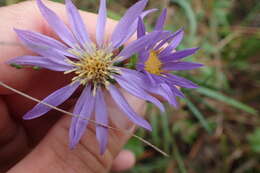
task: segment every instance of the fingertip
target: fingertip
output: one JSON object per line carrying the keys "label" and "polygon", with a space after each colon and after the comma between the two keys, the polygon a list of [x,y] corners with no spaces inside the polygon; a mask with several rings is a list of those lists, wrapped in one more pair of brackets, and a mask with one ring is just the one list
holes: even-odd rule
{"label": "fingertip", "polygon": [[122,150],[117,156],[113,162],[112,166],[112,170],[117,172],[124,171],[131,169],[134,165],[136,161],[135,155],[134,155],[132,151],[128,150]]}

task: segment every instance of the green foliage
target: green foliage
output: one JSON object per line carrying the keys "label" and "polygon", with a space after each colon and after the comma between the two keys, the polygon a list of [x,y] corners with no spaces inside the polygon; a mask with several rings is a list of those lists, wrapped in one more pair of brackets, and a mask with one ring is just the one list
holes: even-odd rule
{"label": "green foliage", "polygon": [[189,21],[190,37],[193,38],[193,35],[194,37],[197,31],[197,23],[196,16],[191,6],[191,3],[187,0],[171,0],[172,2],[176,3],[183,9],[185,14],[187,17]]}
{"label": "green foliage", "polygon": [[258,128],[260,127],[256,128],[254,132],[248,136],[248,140],[251,148],[253,152],[258,153],[260,153],[260,128]]}
{"label": "green foliage", "polygon": [[144,150],[144,146],[143,146],[142,142],[135,138],[131,138],[128,142],[125,147],[125,149],[128,149],[134,152],[137,157],[139,157],[143,154]]}
{"label": "green foliage", "polygon": [[37,66],[33,66],[33,70],[37,70],[36,71],[41,69],[41,67]]}
{"label": "green foliage", "polygon": [[23,67],[24,66],[17,64],[13,63],[9,65],[11,65],[11,66],[16,68],[17,69],[22,69]]}
{"label": "green foliage", "polygon": [[[180,134],[181,139],[186,143],[188,144],[192,144],[194,142],[198,135],[198,129],[199,129],[196,122],[189,120],[184,120],[182,121],[178,121],[174,124],[173,129],[173,133],[177,135]],[[208,124],[207,125],[208,127]]]}
{"label": "green foliage", "polygon": [[117,13],[110,10],[108,10],[107,14],[109,18],[116,20],[120,20],[121,16],[122,15],[117,14]]}
{"label": "green foliage", "polygon": [[217,100],[226,104],[242,110],[251,114],[255,115],[257,114],[257,110],[238,101],[229,97],[225,96],[219,92],[210,89],[208,88],[202,87],[197,89],[198,92],[206,96]]}
{"label": "green foliage", "polygon": [[206,119],[205,118],[205,117],[197,108],[191,101],[186,98],[185,100],[187,104],[188,107],[193,114],[199,121],[203,127],[207,130],[208,133],[211,133],[212,131],[212,130],[209,125]]}
{"label": "green foliage", "polygon": [[138,59],[137,60],[137,55],[135,54],[133,55],[129,58],[129,62],[126,64],[124,66],[131,69],[135,69],[136,64]]}

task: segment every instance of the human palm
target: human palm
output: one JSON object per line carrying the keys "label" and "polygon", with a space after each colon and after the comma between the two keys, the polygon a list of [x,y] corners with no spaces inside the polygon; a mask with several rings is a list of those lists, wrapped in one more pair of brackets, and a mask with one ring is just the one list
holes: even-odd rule
{"label": "human palm", "polygon": [[[10,172],[73,172],[106,172],[110,169],[113,160],[129,137],[127,134],[117,131],[110,130],[109,143],[107,151],[103,156],[99,155],[98,144],[95,138],[95,131],[91,123],[81,141],[74,150],[70,150],[68,146],[68,134],[71,117],[62,113],[53,110],[41,117],[33,120],[27,121],[23,120],[22,116],[35,105],[35,102],[30,100],[3,87],[0,87],[0,110],[1,114],[0,129],[0,172],[3,172],[10,168]],[[20,45],[13,29],[13,27],[40,32],[55,37],[49,29],[37,10],[35,3],[31,2],[26,2],[8,7],[2,7],[0,11],[1,18],[0,29],[1,34],[0,39],[1,43],[0,48],[0,81],[1,81],[38,99],[42,99],[54,91],[70,82],[71,76],[46,70],[18,69],[11,67],[4,62],[14,57],[33,53]],[[128,128],[132,126],[114,104],[110,100],[108,107],[111,120],[111,124],[115,126],[120,125],[124,128]],[[87,21],[88,28],[90,28],[90,35],[94,35],[96,18],[95,14],[86,13],[82,13],[83,18]],[[137,112],[142,113],[144,106],[144,102],[126,94],[129,102]],[[64,7],[59,4],[49,2],[50,5],[64,20],[65,16]],[[77,97],[77,93],[60,107],[65,110],[71,110]],[[110,20],[107,30],[107,37],[115,25],[114,21]]]}

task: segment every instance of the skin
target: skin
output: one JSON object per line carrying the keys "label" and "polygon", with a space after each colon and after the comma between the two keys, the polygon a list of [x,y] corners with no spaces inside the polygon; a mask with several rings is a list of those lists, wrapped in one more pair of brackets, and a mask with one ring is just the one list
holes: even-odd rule
{"label": "skin", "polygon": [[[21,173],[33,173],[50,172],[61,173],[69,172],[86,173],[99,172],[97,173],[107,172],[112,168],[117,171],[121,171],[130,168],[135,162],[133,154],[127,150],[120,153],[120,151],[131,135],[119,131],[109,130],[109,142],[108,147],[104,155],[100,156],[98,145],[95,136],[94,124],[89,125],[87,131],[77,146],[74,150],[70,150],[68,146],[68,134],[70,125],[71,117],[55,111],[51,111],[47,114],[39,118],[32,120],[22,120],[22,116],[36,104],[36,103],[4,88],[0,87],[0,161],[0,172]],[[49,71],[44,69],[37,71],[30,69],[16,69],[6,64],[6,61],[14,57],[31,54],[34,54],[20,44],[13,28],[26,29],[26,30],[35,31],[54,37],[56,37],[40,14],[35,2],[28,1],[26,2],[0,8],[0,14],[1,18],[0,27],[0,81],[5,83],[38,99],[42,99],[57,89],[69,83],[71,76],[62,73]],[[132,133],[135,127],[117,107],[110,98],[106,97],[107,103],[110,118],[110,125],[126,129]],[[85,12],[81,12],[82,17],[86,23],[89,33],[93,39],[95,35],[96,15]],[[139,115],[143,114],[145,106],[144,102],[126,93],[123,93],[130,104]],[[46,5],[53,10],[67,23],[65,9],[64,5],[52,2],[45,2]],[[108,19],[106,30],[106,37],[109,38],[117,22]],[[75,102],[77,94],[61,106],[63,109],[71,111]]]}

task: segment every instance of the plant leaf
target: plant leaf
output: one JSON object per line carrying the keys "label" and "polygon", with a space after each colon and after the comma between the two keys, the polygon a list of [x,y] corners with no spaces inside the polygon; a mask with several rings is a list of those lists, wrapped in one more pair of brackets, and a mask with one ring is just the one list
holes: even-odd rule
{"label": "plant leaf", "polygon": [[221,93],[208,88],[202,87],[201,88],[197,88],[196,91],[206,96],[217,100],[223,102],[236,108],[244,111],[251,114],[256,115],[258,111],[253,108],[232,98],[226,96],[222,94]]}
{"label": "plant leaf", "polygon": [[211,133],[212,131],[212,130],[207,121],[204,117],[204,116],[196,107],[189,99],[185,98],[183,99],[186,101],[187,105],[190,110],[199,121],[204,128],[205,128],[208,133]]}

